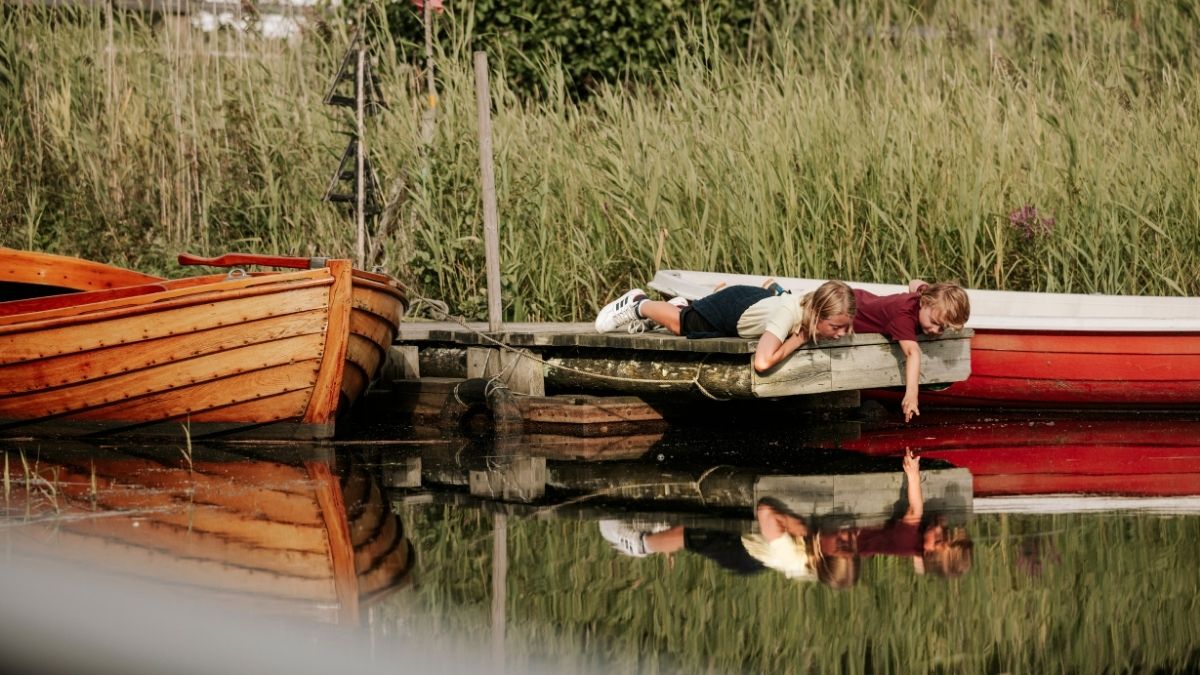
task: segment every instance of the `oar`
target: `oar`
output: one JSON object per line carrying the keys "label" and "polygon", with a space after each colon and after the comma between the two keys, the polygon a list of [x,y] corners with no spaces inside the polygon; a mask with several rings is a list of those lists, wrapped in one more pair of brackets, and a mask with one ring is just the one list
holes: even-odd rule
{"label": "oar", "polygon": [[212,258],[206,258],[184,253],[178,255],[178,264],[183,265],[200,265],[222,267],[241,265],[257,265],[297,269],[316,269],[326,267],[328,259],[323,257],[304,258],[300,257],[231,253]]}

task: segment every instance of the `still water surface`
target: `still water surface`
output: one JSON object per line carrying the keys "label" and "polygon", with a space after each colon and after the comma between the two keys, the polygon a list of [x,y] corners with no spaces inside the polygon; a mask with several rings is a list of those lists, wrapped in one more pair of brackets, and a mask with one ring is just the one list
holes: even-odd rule
{"label": "still water surface", "polygon": [[[934,672],[1195,671],[1200,662],[1200,420],[1173,418],[930,418],[912,427],[841,424],[797,434],[729,437],[680,431],[603,439],[528,437],[497,442],[414,428],[395,443],[376,439],[316,447],[245,445],[100,445],[35,441],[5,442],[3,552],[5,564],[0,644],[10,660],[44,672],[155,672],[186,667],[195,672],[318,672],[341,671],[680,672]],[[746,562],[746,540],[764,532],[754,506],[763,501],[828,541],[841,574],[824,581]],[[896,523],[909,507],[900,458],[907,447],[921,456],[924,510],[918,530],[959,544],[947,573],[906,546],[874,547],[863,542],[901,542]]]}

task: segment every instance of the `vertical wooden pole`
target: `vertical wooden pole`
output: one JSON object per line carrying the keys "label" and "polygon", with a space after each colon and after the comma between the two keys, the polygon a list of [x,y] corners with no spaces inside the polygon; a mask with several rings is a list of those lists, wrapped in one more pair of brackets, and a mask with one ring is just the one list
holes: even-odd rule
{"label": "vertical wooden pole", "polygon": [[499,332],[502,327],[502,313],[498,234],[498,217],[493,160],[487,59],[485,51],[476,51],[474,55],[474,61],[480,152],[481,181],[484,225],[485,257],[487,277],[488,319],[490,332]]}
{"label": "vertical wooden pole", "polygon": [[[424,30],[424,47],[426,67],[426,83],[427,91],[426,106],[422,116],[420,136],[423,147],[432,143],[434,116],[438,100],[437,99],[433,58],[432,19],[431,3],[426,1],[423,8]],[[423,158],[423,176],[428,176],[428,157],[426,153]]]}
{"label": "vertical wooden pole", "polygon": [[[365,44],[361,38],[357,45],[356,82],[356,231],[356,266],[360,269],[364,269],[365,263],[365,190],[366,186],[365,165],[365,90],[364,86],[365,72]],[[362,30],[360,19],[360,31]]]}
{"label": "vertical wooden pole", "polygon": [[497,514],[494,517],[493,540],[492,594],[492,667],[502,673],[506,671],[506,652],[505,648],[506,632],[506,586],[508,562],[507,557],[507,515]]}

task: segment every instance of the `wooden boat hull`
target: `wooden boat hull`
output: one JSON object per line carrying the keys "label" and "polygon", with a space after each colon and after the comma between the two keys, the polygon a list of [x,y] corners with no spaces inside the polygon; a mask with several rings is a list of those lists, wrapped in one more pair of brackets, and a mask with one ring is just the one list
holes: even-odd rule
{"label": "wooden boat hull", "polygon": [[[1200,403],[1200,299],[1024,293],[968,290],[972,301],[971,376],[942,390],[922,393],[922,404],[957,407],[1078,408],[1191,408]],[[762,283],[767,277],[676,271],[661,271],[649,286],[666,293],[698,298],[719,284]],[[822,280],[775,278],[778,283],[795,292],[805,292],[819,285]],[[903,292],[904,286],[850,283],[880,294]],[[899,392],[871,391],[870,396],[898,400]]]}
{"label": "wooden boat hull", "polygon": [[[247,276],[211,275],[4,303],[0,303],[0,436],[47,432],[59,434],[124,433],[179,435],[182,424],[195,436],[215,433],[262,437],[322,438],[332,436],[337,415],[354,403],[380,369],[405,307],[400,287],[388,277],[351,270],[348,262],[335,260],[318,269]],[[76,280],[59,278],[59,284],[74,284]]]}

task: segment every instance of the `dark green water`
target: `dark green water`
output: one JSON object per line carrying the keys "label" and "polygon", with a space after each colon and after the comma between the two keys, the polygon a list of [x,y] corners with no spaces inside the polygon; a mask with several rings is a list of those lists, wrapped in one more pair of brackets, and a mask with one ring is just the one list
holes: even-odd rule
{"label": "dark green water", "polygon": [[[234,620],[192,625],[208,602],[239,617],[266,617],[236,632],[254,641],[265,670],[294,673],[316,668],[321,659],[287,660],[316,644],[345,671],[407,672],[397,661],[434,671],[463,669],[521,672],[1190,672],[1200,668],[1200,439],[1191,419],[1036,419],[933,420],[918,428],[831,428],[806,434],[735,436],[672,432],[598,442],[525,437],[500,443],[414,430],[394,444],[381,438],[321,447],[60,444],[35,440],[5,443],[3,550],[7,587],[0,629],[10,660],[50,672],[104,672],[90,630],[129,610],[130,630],[106,637],[121,672],[154,671],[189,657],[186,646],[153,661],[140,650],[169,638],[123,640],[139,618],[187,636],[216,635]],[[927,517],[939,515],[971,543],[969,560],[954,578],[919,572],[911,556],[860,556],[856,580],[843,589],[767,569],[753,574],[733,573],[693,547],[635,557],[617,550],[598,523],[620,521],[641,532],[670,527],[725,533],[725,543],[758,531],[752,505],[772,489],[813,528],[882,528],[889,516],[872,507],[881,495],[904,511],[897,453],[914,446],[922,458]],[[489,497],[479,486],[510,468],[519,449],[544,456],[544,493],[526,500]],[[146,610],[132,600],[89,608],[84,599],[118,583],[152,590],[167,606]],[[218,660],[191,668],[196,672],[226,672],[237,667]],[[45,634],[16,638],[44,612]],[[797,490],[831,484],[829,503]],[[33,572],[57,580],[44,588],[20,580]],[[566,460],[565,455],[596,454],[603,444],[607,461]],[[20,591],[35,588],[32,605],[19,604]],[[77,649],[85,663],[54,660]]]}

